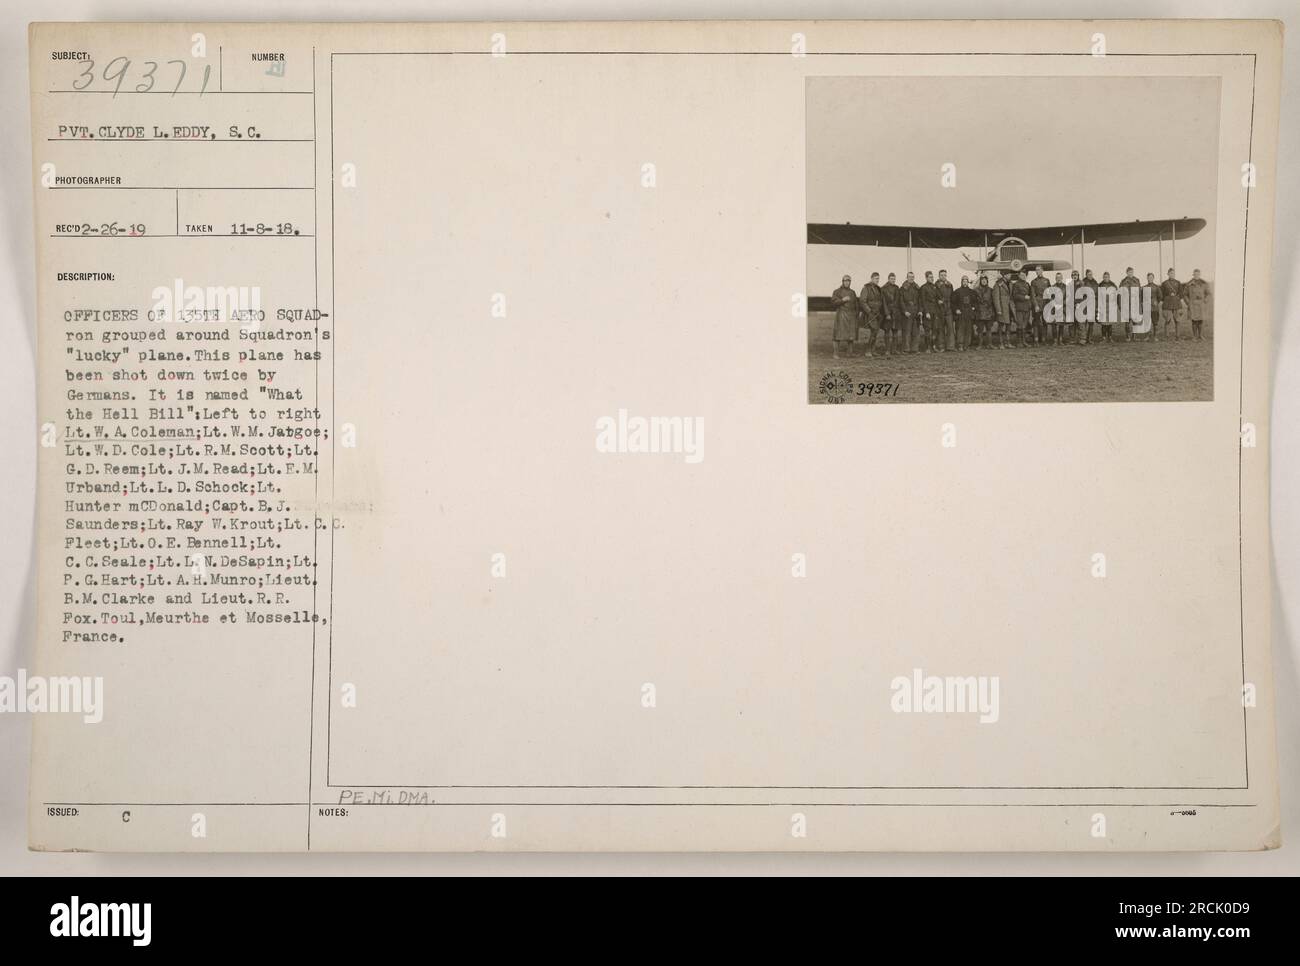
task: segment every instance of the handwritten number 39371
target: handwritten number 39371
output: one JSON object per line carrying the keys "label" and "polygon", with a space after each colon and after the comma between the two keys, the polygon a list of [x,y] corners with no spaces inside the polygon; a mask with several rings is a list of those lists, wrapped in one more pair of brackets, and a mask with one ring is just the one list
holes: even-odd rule
{"label": "handwritten number 39371", "polygon": [[[120,93],[132,66],[132,60],[124,56],[119,56],[110,61],[104,68],[102,75],[103,80],[114,84],[113,98]],[[147,69],[139,74],[139,79],[134,85],[134,92],[145,93],[152,91],[157,81],[156,76],[159,69],[159,62],[146,60]],[[94,60],[86,60],[78,80],[73,82],[73,89],[79,91],[87,90],[97,79]],[[170,95],[175,96],[180,90],[187,74],[187,64],[185,60],[175,59],[165,62],[168,67],[175,65],[179,67],[174,87]],[[198,93],[201,97],[206,91],[211,73],[211,65],[205,65],[203,73],[202,85]]]}

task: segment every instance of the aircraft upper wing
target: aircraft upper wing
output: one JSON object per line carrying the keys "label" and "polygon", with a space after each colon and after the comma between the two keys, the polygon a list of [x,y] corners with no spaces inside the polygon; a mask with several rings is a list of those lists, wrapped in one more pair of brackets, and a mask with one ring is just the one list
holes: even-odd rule
{"label": "aircraft upper wing", "polygon": [[981,229],[839,224],[807,224],[808,244],[873,245],[888,247],[907,247],[910,237],[913,248],[957,249],[967,247],[992,246],[1005,237],[1014,235],[1030,246],[1064,245],[1083,240],[1100,245],[1151,241],[1160,236],[1167,239],[1174,233],[1180,239],[1194,235],[1205,227],[1206,220],[1198,218],[1183,218],[1164,221],[1147,220],[1048,227]]}
{"label": "aircraft upper wing", "polygon": [[1167,240],[1172,236],[1181,239],[1194,235],[1206,227],[1206,220],[1198,218],[1185,218],[1166,221],[1141,221],[1099,224],[1085,226],[1087,241],[1099,244],[1114,244],[1153,241],[1159,236]]}
{"label": "aircraft upper wing", "polygon": [[[984,238],[983,230],[923,227],[820,224],[808,224],[808,244],[861,245],[877,245],[887,247],[907,247],[910,233],[913,247],[927,247],[947,249],[981,245]],[[1008,233],[1002,230],[997,237]]]}

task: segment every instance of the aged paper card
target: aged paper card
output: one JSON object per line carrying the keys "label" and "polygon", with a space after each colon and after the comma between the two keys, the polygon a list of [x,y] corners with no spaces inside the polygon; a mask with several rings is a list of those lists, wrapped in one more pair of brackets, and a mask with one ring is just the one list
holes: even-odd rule
{"label": "aged paper card", "polygon": [[1269,283],[1281,42],[1273,22],[374,24],[35,24],[30,32],[41,412],[38,663],[15,696],[48,705],[35,726],[30,819],[32,848],[110,850],[1166,850],[1271,848],[1279,842],[1269,641]]}

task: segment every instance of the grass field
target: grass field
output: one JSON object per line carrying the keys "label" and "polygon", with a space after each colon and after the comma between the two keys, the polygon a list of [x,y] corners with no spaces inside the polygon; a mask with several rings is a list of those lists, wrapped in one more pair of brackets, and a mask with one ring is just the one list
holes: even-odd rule
{"label": "grass field", "polygon": [[[848,393],[844,392],[845,379],[837,380],[844,403],[906,403],[1209,401],[1213,399],[1213,345],[1209,322],[1202,342],[1190,341],[1190,323],[1179,327],[1184,341],[1122,342],[1122,333],[1113,344],[1068,345],[942,353],[865,357],[863,344],[856,344],[851,357],[832,358],[833,312],[809,313],[809,402],[829,402],[821,387],[827,375],[847,374]],[[896,385],[889,395],[859,395],[859,384]]]}

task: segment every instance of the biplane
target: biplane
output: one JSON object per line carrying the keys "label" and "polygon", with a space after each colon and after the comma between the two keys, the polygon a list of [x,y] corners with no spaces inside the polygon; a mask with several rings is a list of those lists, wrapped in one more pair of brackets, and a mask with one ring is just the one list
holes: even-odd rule
{"label": "biplane", "polygon": [[[1040,268],[1046,273],[1073,269],[1074,245],[1079,246],[1081,264],[1086,264],[1085,244],[1102,245],[1156,242],[1159,250],[1160,278],[1163,278],[1163,243],[1167,238],[1176,247],[1177,239],[1193,236],[1205,227],[1206,221],[1197,217],[1161,221],[1149,220],[1011,229],[980,229],[809,223],[807,227],[807,244],[907,248],[907,269],[912,271],[912,256],[915,248],[957,251],[967,248],[977,248],[984,253],[984,258],[970,259],[962,250],[961,268],[973,272],[995,271],[1005,275]],[[1048,246],[1061,247],[1069,245],[1071,260],[1034,256],[1031,249]],[[829,297],[809,297],[809,310],[824,310],[831,307]],[[854,280],[859,287],[867,280],[865,276]]]}

